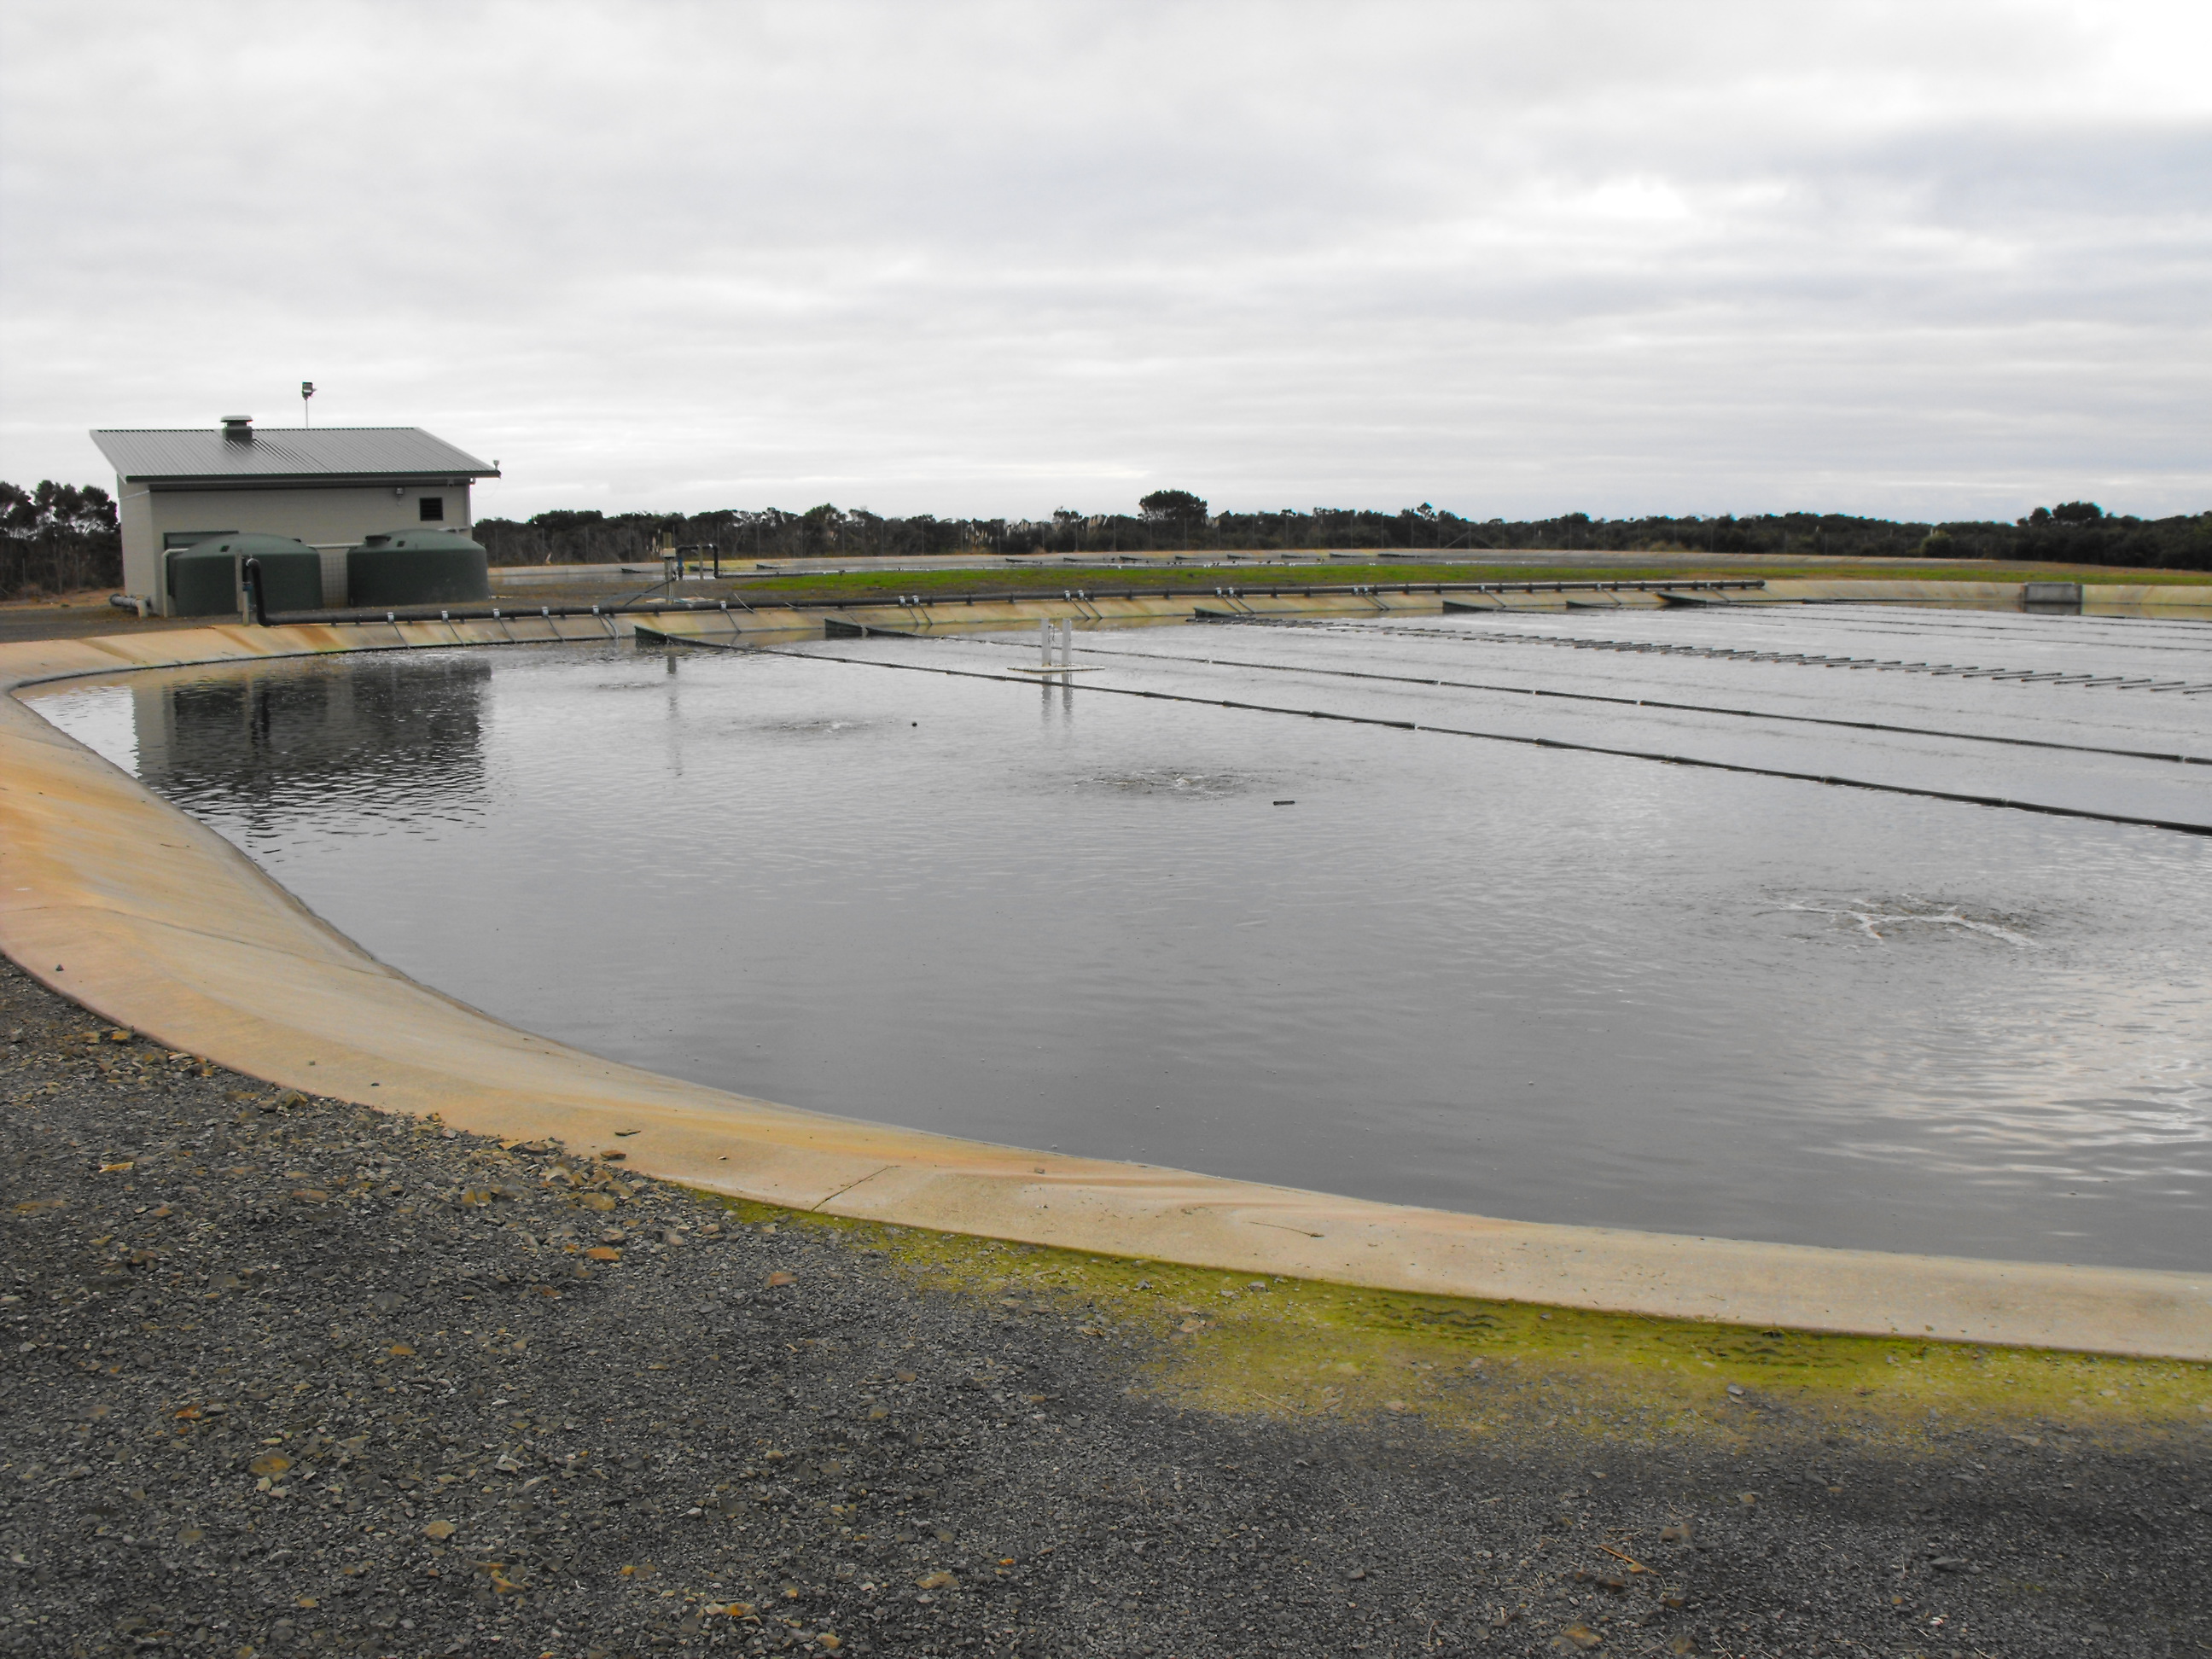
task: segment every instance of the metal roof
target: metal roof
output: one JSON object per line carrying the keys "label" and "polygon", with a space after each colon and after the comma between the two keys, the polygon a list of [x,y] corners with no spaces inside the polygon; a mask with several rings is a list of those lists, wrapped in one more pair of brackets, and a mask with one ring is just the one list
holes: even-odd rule
{"label": "metal roof", "polygon": [[499,476],[496,468],[418,428],[343,428],[257,429],[250,440],[227,437],[219,428],[179,429],[102,429],[90,434],[120,478],[130,483],[233,478],[265,480]]}

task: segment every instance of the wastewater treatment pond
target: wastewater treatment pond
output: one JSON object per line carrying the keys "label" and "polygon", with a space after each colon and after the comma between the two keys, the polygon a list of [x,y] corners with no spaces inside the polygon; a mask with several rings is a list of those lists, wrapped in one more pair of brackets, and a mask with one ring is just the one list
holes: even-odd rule
{"label": "wastewater treatment pond", "polygon": [[1083,631],[1071,681],[1037,681],[1035,635],[814,641],[744,653],[629,644],[393,653],[128,676],[38,697],[40,712],[231,839],[319,915],[401,970],[513,1023],[622,1060],[788,1104],[972,1137],[1498,1216],[1845,1247],[2171,1268],[2212,1266],[2212,837],[2171,826],[2211,825],[2212,631],[2203,623],[1826,606],[1819,609],[1459,616]]}

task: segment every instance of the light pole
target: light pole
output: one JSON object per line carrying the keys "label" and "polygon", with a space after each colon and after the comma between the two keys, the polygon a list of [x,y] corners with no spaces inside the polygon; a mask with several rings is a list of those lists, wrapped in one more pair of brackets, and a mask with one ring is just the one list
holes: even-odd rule
{"label": "light pole", "polygon": [[301,394],[303,408],[303,425],[312,426],[310,400],[316,392],[313,381],[303,380],[301,384]]}

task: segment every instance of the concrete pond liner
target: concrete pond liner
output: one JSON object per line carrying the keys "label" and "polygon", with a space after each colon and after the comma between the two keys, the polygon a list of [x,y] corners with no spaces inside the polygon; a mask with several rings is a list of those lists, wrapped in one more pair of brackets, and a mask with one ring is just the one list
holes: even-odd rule
{"label": "concrete pond liner", "polygon": [[[1267,1273],[1385,1290],[1761,1326],[2203,1360],[2212,1358],[2212,1274],[1920,1256],[1538,1224],[1349,1199],[1144,1165],[1044,1153],[793,1109],[609,1061],[491,1018],[380,963],[291,898],[239,850],[45,721],[11,694],[0,712],[0,945],[30,973],[108,1019],[271,1083],[501,1136],[556,1139],[579,1151],[623,1153],[628,1169],[731,1196],[835,1215],[1239,1272]],[[0,675],[9,691],[127,671],[347,652],[620,638],[635,618],[524,617],[437,623],[205,629],[0,647]],[[705,616],[647,623],[657,629],[821,634],[819,619],[794,615],[732,624]],[[1030,617],[1067,613],[1062,604],[1020,600],[1000,607]],[[918,619],[885,605],[877,626]]]}

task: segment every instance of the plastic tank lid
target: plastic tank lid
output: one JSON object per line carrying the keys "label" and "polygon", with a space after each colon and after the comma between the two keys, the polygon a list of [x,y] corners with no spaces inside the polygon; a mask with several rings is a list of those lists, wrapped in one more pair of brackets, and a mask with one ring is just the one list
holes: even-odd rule
{"label": "plastic tank lid", "polygon": [[247,532],[207,538],[180,550],[169,550],[173,556],[255,556],[279,553],[314,553],[314,550],[298,538],[259,532]]}
{"label": "plastic tank lid", "polygon": [[483,551],[482,545],[465,534],[450,531],[433,532],[382,532],[364,536],[356,550],[470,550]]}

